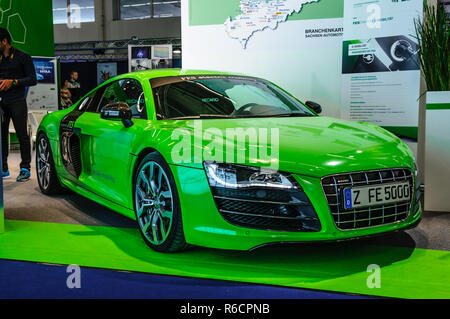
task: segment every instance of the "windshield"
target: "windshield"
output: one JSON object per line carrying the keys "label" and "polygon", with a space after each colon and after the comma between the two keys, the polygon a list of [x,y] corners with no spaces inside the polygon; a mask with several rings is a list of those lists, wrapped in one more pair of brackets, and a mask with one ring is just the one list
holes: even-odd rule
{"label": "windshield", "polygon": [[199,118],[227,118],[256,117],[299,116],[316,116],[308,108],[291,96],[269,82],[264,80],[250,77],[209,75],[197,76],[177,76],[152,79],[151,83],[155,100],[158,117],[160,119]]}

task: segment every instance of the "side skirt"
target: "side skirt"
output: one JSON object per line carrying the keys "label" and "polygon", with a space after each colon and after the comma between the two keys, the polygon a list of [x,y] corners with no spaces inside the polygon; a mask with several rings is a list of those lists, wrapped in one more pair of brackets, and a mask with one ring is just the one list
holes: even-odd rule
{"label": "side skirt", "polygon": [[97,203],[125,216],[133,220],[136,220],[134,211],[132,210],[117,204],[94,193],[78,185],[67,179],[60,177],[60,182],[66,187],[80,195],[96,202]]}

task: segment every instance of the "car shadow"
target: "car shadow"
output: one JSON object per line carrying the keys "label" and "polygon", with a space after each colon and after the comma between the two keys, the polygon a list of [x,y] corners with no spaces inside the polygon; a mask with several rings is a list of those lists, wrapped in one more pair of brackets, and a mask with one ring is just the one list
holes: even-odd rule
{"label": "car shadow", "polygon": [[95,225],[99,224],[105,226],[118,227],[135,228],[137,224],[133,220],[117,213],[87,198],[72,192],[70,194],[64,195],[60,195],[62,200],[66,201],[66,204],[76,209],[84,214],[90,219],[96,221]]}

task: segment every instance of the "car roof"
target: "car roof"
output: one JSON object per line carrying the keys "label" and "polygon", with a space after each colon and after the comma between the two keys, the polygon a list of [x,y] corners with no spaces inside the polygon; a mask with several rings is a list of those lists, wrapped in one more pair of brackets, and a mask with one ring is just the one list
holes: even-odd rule
{"label": "car roof", "polygon": [[120,79],[127,78],[138,78],[141,80],[148,80],[156,78],[174,76],[202,75],[214,75],[245,76],[244,74],[219,71],[207,70],[178,69],[174,68],[170,69],[162,69],[141,71],[133,72],[119,75],[107,81],[108,82],[112,82]]}

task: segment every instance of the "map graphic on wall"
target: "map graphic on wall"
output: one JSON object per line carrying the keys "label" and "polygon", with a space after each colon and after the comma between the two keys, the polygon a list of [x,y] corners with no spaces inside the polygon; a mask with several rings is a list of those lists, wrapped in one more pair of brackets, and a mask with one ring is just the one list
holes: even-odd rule
{"label": "map graphic on wall", "polygon": [[233,18],[230,15],[225,22],[225,29],[228,36],[239,41],[244,49],[245,49],[249,40],[255,32],[262,31],[267,28],[274,30],[277,28],[279,23],[286,21],[289,15],[300,12],[305,4],[320,1],[318,0],[240,0],[240,9],[242,13]]}
{"label": "map graphic on wall", "polygon": [[279,85],[304,101],[314,101],[324,106],[324,114],[330,116],[340,116],[342,53],[344,0],[182,0],[182,33],[183,67],[189,69],[208,69],[240,73],[268,79]]}

